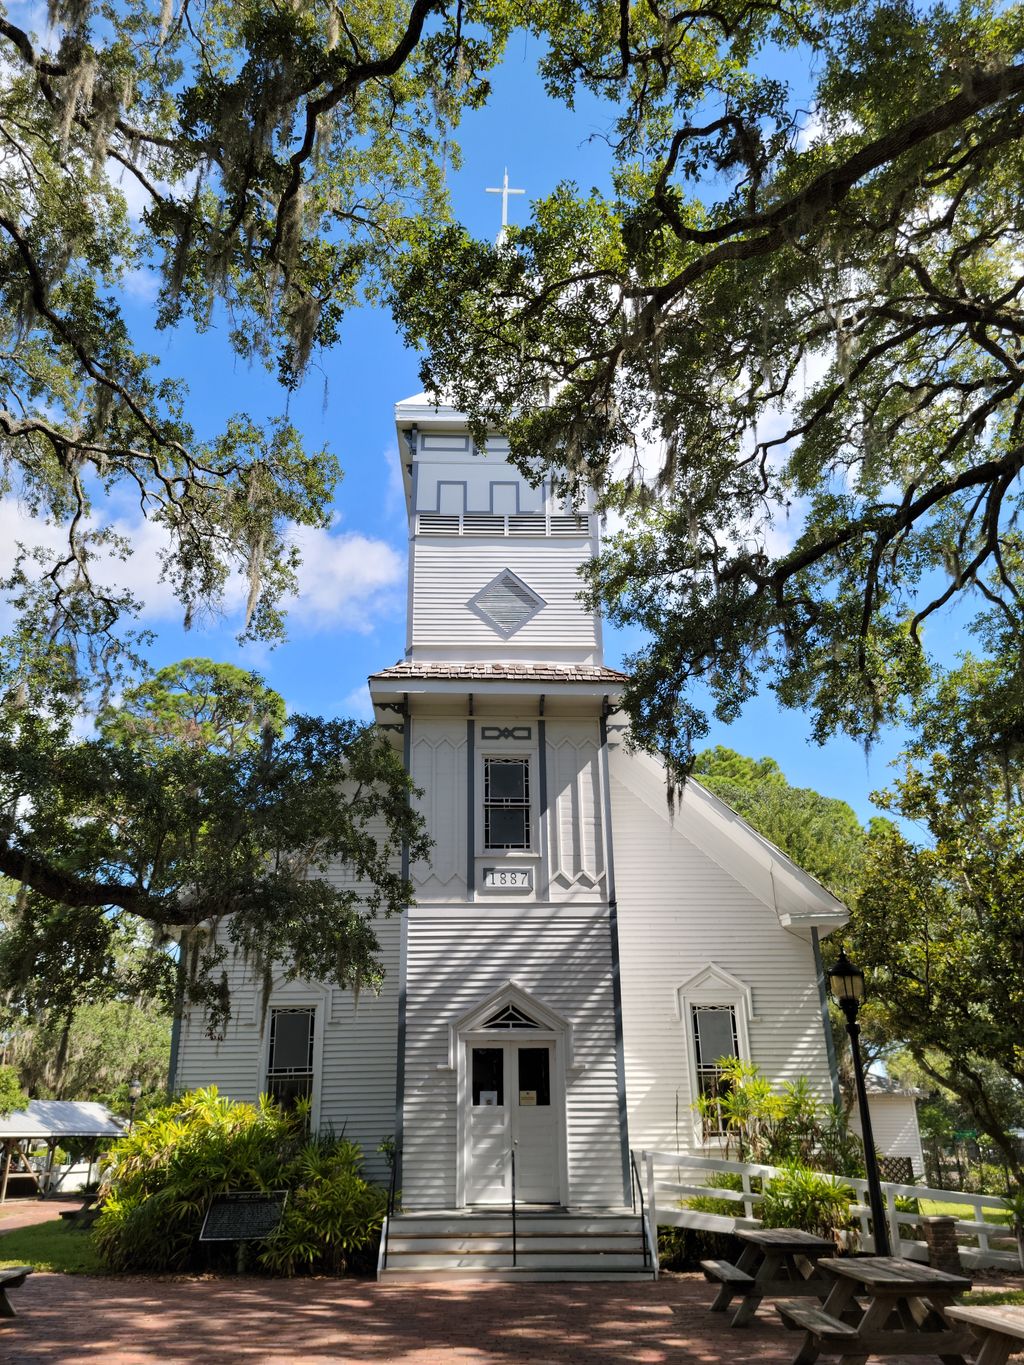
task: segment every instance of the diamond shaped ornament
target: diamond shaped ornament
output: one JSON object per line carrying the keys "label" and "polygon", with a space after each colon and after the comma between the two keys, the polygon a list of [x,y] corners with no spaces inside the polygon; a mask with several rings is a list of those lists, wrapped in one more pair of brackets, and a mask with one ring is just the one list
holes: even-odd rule
{"label": "diamond shaped ornament", "polygon": [[506,639],[520,629],[546,605],[543,599],[509,569],[505,569],[475,595],[467,605],[493,629]]}

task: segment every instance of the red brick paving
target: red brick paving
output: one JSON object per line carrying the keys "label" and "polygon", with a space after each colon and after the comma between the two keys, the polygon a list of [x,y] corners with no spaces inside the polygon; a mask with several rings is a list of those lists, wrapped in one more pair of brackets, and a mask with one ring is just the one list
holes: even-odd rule
{"label": "red brick paving", "polygon": [[1,1365],[297,1365],[328,1361],[348,1365],[401,1362],[405,1365],[495,1365],[600,1362],[604,1365],[784,1365],[793,1359],[799,1339],[782,1328],[774,1312],[763,1305],[752,1328],[730,1329],[727,1316],[707,1312],[714,1291],[697,1275],[666,1275],[654,1283],[381,1285],[358,1280],[189,1279],[67,1276],[37,1273],[11,1296],[20,1316],[0,1324]]}
{"label": "red brick paving", "polygon": [[48,1200],[30,1199],[11,1202],[0,1207],[0,1236],[20,1228],[55,1220],[63,1209],[77,1210],[82,1207],[83,1199]]}
{"label": "red brick paving", "polygon": [[367,1281],[230,1279],[176,1281],[35,1274],[12,1298],[20,1316],[0,1327],[0,1360],[6,1365],[197,1365],[201,1362],[283,1365],[327,1361],[356,1365],[393,1361],[417,1365],[449,1365],[449,1361],[485,1365],[597,1362],[614,1365],[655,1365],[663,1362],[779,1363],[791,1361],[798,1342],[763,1309],[754,1328],[733,1332],[724,1316],[707,1313],[712,1291],[699,1276],[668,1276],[655,1283],[378,1285]]}

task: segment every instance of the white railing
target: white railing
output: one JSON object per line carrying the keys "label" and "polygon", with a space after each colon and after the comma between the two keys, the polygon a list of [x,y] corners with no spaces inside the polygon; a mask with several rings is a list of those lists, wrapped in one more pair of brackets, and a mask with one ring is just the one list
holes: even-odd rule
{"label": "white railing", "polygon": [[[754,1163],[746,1163],[688,1153],[642,1151],[636,1156],[644,1175],[647,1220],[652,1231],[659,1226],[685,1227],[723,1233],[762,1226],[755,1211],[763,1196],[755,1185],[781,1172],[779,1167]],[[918,1260],[928,1259],[925,1241],[904,1235],[903,1229],[921,1225],[927,1215],[899,1209],[896,1200],[902,1197],[962,1206],[974,1216],[956,1217],[956,1234],[977,1244],[960,1246],[961,1261],[973,1267],[994,1266],[1024,1268],[1024,1260],[1011,1228],[985,1220],[985,1212],[1007,1213],[1002,1199],[994,1195],[964,1193],[882,1181],[891,1243],[895,1254]],[[873,1250],[866,1180],[843,1177],[857,1197],[849,1209],[859,1225],[859,1248]],[[737,1206],[734,1214],[704,1212],[684,1207],[694,1197],[707,1197]],[[740,1190],[708,1185],[708,1178],[719,1172],[739,1177]],[[1009,1244],[998,1248],[993,1241]]]}

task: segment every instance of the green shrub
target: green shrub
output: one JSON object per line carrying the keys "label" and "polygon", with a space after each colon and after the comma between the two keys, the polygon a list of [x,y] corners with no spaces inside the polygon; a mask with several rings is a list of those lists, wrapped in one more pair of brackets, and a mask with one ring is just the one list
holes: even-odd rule
{"label": "green shrub", "polygon": [[854,1190],[841,1179],[792,1163],[784,1168],[779,1174],[766,1182],[760,1209],[761,1219],[765,1227],[793,1227],[825,1237],[835,1237],[838,1232],[850,1226],[851,1218],[849,1206],[854,1197]]}
{"label": "green shrub", "polygon": [[268,1271],[292,1275],[300,1270],[339,1273],[373,1255],[386,1206],[386,1193],[361,1178],[361,1153],[354,1143],[333,1135],[308,1137],[308,1104],[289,1113],[264,1096],[256,1106],[228,1101],[211,1088],[189,1093],[135,1125],[133,1132],[118,1140],[107,1155],[103,1181],[106,1206],[93,1231],[97,1247],[108,1267],[121,1271],[169,1271],[233,1265],[236,1252],[235,1243],[199,1244],[198,1236],[212,1197],[232,1191],[287,1191],[286,1213],[277,1232],[261,1243],[248,1243],[246,1255]]}
{"label": "green shrub", "polygon": [[[712,1196],[698,1195],[691,1197],[680,1205],[686,1209],[713,1214],[721,1214],[732,1217],[743,1213],[743,1207],[737,1201],[718,1199]],[[727,1189],[737,1191],[742,1191],[742,1180],[739,1174],[728,1172],[713,1172],[707,1179],[706,1184],[709,1189]]]}
{"label": "green shrub", "polygon": [[698,1270],[700,1261],[704,1259],[724,1259],[735,1263],[742,1249],[739,1239],[732,1234],[718,1233],[691,1228],[661,1226],[658,1231],[659,1264],[664,1270],[689,1271]]}

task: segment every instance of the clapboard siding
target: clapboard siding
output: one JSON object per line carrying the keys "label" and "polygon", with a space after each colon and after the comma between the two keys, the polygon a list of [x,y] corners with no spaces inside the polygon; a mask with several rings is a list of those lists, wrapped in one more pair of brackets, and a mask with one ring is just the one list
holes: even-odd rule
{"label": "clapboard siding", "polygon": [[[386,977],[379,994],[363,989],[356,1000],[353,992],[316,983],[276,983],[271,999],[272,1005],[314,1004],[318,1012],[318,1050],[315,1105],[318,1128],[344,1132],[364,1149],[367,1175],[383,1181],[389,1176],[385,1159],[375,1151],[383,1138],[394,1136],[396,1125],[396,1080],[401,916],[374,921]],[[229,1098],[253,1102],[265,1085],[266,1045],[261,988],[239,959],[230,958],[226,966],[232,997],[232,1015],[222,1040],[207,1038],[201,1013],[193,1010],[183,1022],[174,1087],[178,1092],[214,1084]],[[332,880],[347,887],[353,885],[342,869],[335,869]]]}
{"label": "clapboard siding", "polygon": [[599,729],[597,720],[573,721],[553,719],[546,726],[547,774],[547,832],[546,849],[551,900],[606,899],[605,839],[600,771]]}
{"label": "clapboard siding", "polygon": [[806,1075],[824,1100],[831,1098],[831,1084],[812,946],[808,939],[783,929],[773,908],[756,898],[673,825],[664,787],[651,767],[617,747],[611,754],[611,789],[620,943],[625,1058],[631,1144],[636,1148],[683,1149],[695,1146],[692,1085],[684,1023],[677,1017],[679,988],[709,963],[717,964],[752,989],[752,1016],[748,1026],[751,1057],[774,1082]]}
{"label": "clapboard siding", "polygon": [[433,844],[427,859],[414,864],[410,871],[418,900],[450,900],[466,896],[469,752],[465,719],[417,718],[412,721],[412,779],[422,795],[416,799],[416,806],[424,820]]}
{"label": "clapboard siding", "polygon": [[[590,541],[519,542],[512,540],[449,541],[415,538],[413,548],[412,644],[414,651],[436,647],[465,650],[467,658],[480,657],[473,652],[500,646],[503,653],[517,656],[524,653],[538,659],[564,657],[566,650],[577,650],[580,662],[592,662],[598,645],[596,614],[585,611],[577,596],[583,585],[576,572],[590,553]],[[507,640],[469,608],[469,601],[507,567],[544,601],[544,607]]]}
{"label": "clapboard siding", "polygon": [[[886,1157],[909,1157],[916,1175],[923,1175],[925,1171],[924,1158],[914,1096],[909,1094],[883,1094],[869,1093],[868,1099],[874,1145],[878,1153]],[[860,1116],[855,1106],[850,1115],[850,1126],[857,1134],[861,1134]]]}
{"label": "clapboard siding", "polygon": [[427,919],[418,915],[410,921],[407,955],[407,1028],[403,1171],[403,1199],[406,1208],[451,1208],[456,1202],[457,1074],[449,1069],[449,1027],[510,980],[574,1025],[576,1071],[567,1079],[567,1138],[571,1203],[596,1207],[619,1206],[624,1201],[617,1103],[609,925],[606,917],[573,918],[571,911],[559,910],[544,920],[470,912],[463,918]]}

